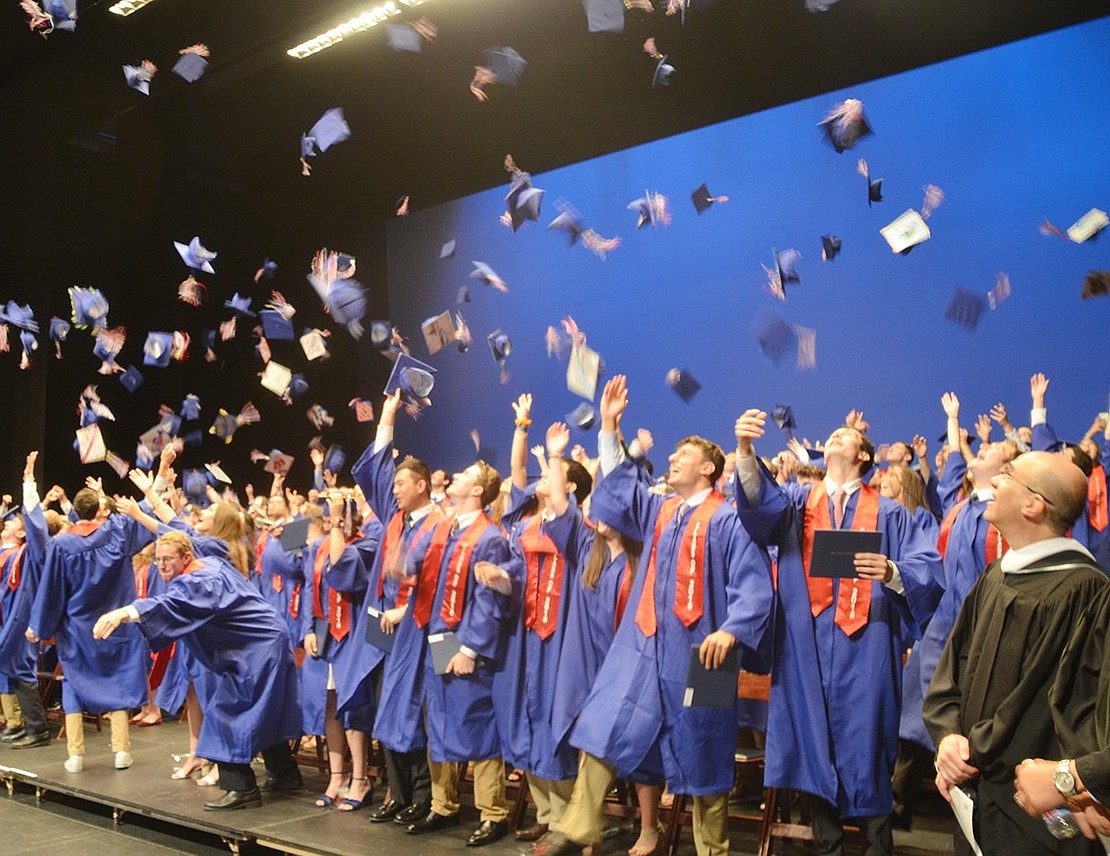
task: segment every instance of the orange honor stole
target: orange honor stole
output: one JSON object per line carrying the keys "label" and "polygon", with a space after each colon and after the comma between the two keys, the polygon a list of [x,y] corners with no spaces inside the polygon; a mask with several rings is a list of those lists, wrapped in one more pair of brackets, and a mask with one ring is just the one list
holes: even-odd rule
{"label": "orange honor stole", "polygon": [[[520,542],[524,552],[527,568],[527,578],[524,597],[525,601],[524,625],[526,629],[534,630],[541,639],[549,638],[557,625],[566,561],[549,536],[541,532],[541,516],[537,513],[529,522],[520,535]],[[543,556],[549,557],[546,579],[541,580]]]}
{"label": "orange honor stole", "polygon": [[[470,557],[479,538],[492,523],[483,512],[461,535],[450,558],[441,612],[441,616],[449,628],[455,628],[461,619],[469,570]],[[424,628],[430,619],[440,565],[456,518],[448,517],[438,524],[433,534],[431,542],[422,564],[413,616],[418,627]]]}
{"label": "orange honor stole", "polygon": [[[833,603],[833,579],[810,576],[814,530],[833,528],[829,512],[829,501],[825,486],[822,481],[811,489],[805,511],[803,541],[803,562],[810,598],[812,615],[816,618]],[[873,592],[874,581],[856,579],[839,581],[835,622],[849,637],[867,624]],[[876,531],[878,522],[879,491],[861,484],[851,530],[857,531]]]}

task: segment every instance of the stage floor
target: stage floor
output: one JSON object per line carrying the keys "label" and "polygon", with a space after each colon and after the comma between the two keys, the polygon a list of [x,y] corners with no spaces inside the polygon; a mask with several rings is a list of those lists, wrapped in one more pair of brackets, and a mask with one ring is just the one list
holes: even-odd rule
{"label": "stage floor", "polygon": [[[172,756],[188,750],[186,726],[168,721],[154,728],[131,728],[133,767],[122,772],[113,769],[106,722],[101,733],[86,723],[86,771],[73,775],[62,768],[66,757],[64,741],[29,750],[0,749],[0,776],[8,787],[0,806],[0,848],[6,856],[49,850],[53,856],[114,851],[127,854],[152,853],[276,852],[353,856],[397,850],[408,856],[427,856],[476,851],[466,847],[466,839],[479,820],[473,808],[463,806],[461,827],[426,836],[408,836],[397,823],[370,824],[367,810],[349,813],[315,807],[313,800],[326,784],[326,776],[312,768],[302,768],[307,786],[299,794],[266,796],[262,807],[225,813],[205,811],[202,804],[220,793],[219,789],[197,787],[194,779],[179,781],[169,779],[175,764]],[[912,856],[953,852],[948,817],[929,814],[919,820],[920,830],[896,833],[896,851]],[[489,856],[518,856],[531,848],[509,837],[480,850]],[[631,832],[606,840],[605,854],[623,854],[635,839]],[[736,853],[754,853],[756,837],[733,833],[731,850]],[[694,856],[694,846],[686,829],[677,856]],[[782,848],[782,852],[811,852],[803,845]],[[374,804],[384,796],[379,787],[374,794]]]}

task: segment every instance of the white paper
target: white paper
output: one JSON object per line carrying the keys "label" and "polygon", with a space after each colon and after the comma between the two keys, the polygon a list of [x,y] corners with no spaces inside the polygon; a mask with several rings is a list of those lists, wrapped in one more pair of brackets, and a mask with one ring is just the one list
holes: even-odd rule
{"label": "white paper", "polygon": [[974,836],[973,821],[974,803],[972,799],[964,790],[957,786],[950,789],[951,807],[962,832],[968,841],[975,856],[982,856],[982,852]]}
{"label": "white paper", "polygon": [[1105,211],[1096,208],[1092,208],[1071,226],[1067,231],[1069,238],[1076,243],[1082,243],[1092,237],[1110,224],[1110,219]]}
{"label": "white paper", "polygon": [[880,229],[880,233],[890,246],[894,253],[900,253],[931,238],[931,231],[919,213],[913,209],[909,209],[886,226]]}

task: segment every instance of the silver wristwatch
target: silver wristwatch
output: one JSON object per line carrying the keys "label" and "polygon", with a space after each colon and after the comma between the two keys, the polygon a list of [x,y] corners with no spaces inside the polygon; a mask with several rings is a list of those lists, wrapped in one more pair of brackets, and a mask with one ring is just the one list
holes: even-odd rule
{"label": "silver wristwatch", "polygon": [[1076,795],[1075,781],[1074,777],[1070,771],[1071,759],[1064,759],[1058,762],[1053,778],[1053,783],[1058,792],[1066,799],[1068,799]]}

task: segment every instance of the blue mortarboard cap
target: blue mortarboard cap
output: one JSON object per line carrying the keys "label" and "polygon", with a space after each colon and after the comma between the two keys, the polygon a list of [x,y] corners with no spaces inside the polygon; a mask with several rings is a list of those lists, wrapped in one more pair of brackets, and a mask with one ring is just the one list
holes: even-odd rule
{"label": "blue mortarboard cap", "polygon": [[437,370],[433,367],[403,353],[399,353],[390,376],[383,391],[384,395],[391,395],[395,390],[400,389],[403,395],[413,400],[426,399],[434,387],[434,376]]}
{"label": "blue mortarboard cap", "polygon": [[753,333],[756,339],[760,352],[777,364],[783,360],[797,344],[797,335],[793,327],[775,312],[767,311],[759,319],[753,329]]}
{"label": "blue mortarboard cap", "polygon": [[868,199],[869,207],[873,202],[883,202],[882,189],[882,185],[883,179],[868,179]]}
{"label": "blue mortarboard cap", "polygon": [[459,287],[457,291],[456,300],[457,304],[470,303],[472,300],[472,296],[469,287],[464,285]]}
{"label": "blue mortarboard cap", "polygon": [[785,431],[792,436],[792,432],[797,427],[791,405],[777,404],[772,413],[772,419],[778,428]]}
{"label": "blue mortarboard cap", "polygon": [[775,259],[776,271],[780,284],[784,286],[789,283],[800,284],[800,276],[797,270],[797,264],[801,257],[800,252],[795,249],[789,249],[779,252],[773,248],[772,251]]}
{"label": "blue mortarboard cap", "polygon": [[680,370],[676,368],[667,372],[666,382],[679,396],[683,401],[687,402],[701,389],[701,385],[688,370]]}
{"label": "blue mortarboard cap", "polygon": [[586,402],[581,402],[574,410],[567,414],[565,418],[568,425],[581,430],[589,430],[594,426],[597,416],[597,412],[593,406]]}
{"label": "blue mortarboard cap", "polygon": [[256,274],[255,280],[257,281],[263,278],[269,279],[273,278],[278,269],[278,263],[270,258],[266,257]]}
{"label": "blue mortarboard cap", "polygon": [[872,130],[864,115],[862,102],[855,99],[848,99],[835,105],[819,124],[822,128],[826,139],[838,153],[851,149],[864,137],[871,134]]}
{"label": "blue mortarboard cap", "polygon": [[207,69],[208,63],[205,58],[194,52],[186,52],[181,54],[171,71],[191,84],[201,78]]}
{"label": "blue mortarboard cap", "polygon": [[46,0],[41,5],[46,13],[51,16],[50,28],[54,30],[75,31],[77,18],[77,0]]}
{"label": "blue mortarboard cap", "polygon": [[196,429],[186,433],[183,437],[183,441],[187,447],[192,447],[200,446],[203,442],[203,431]]}
{"label": "blue mortarboard cap", "polygon": [[669,56],[663,55],[658,61],[652,79],[652,88],[654,89],[660,86],[669,86],[671,76],[674,74],[676,68],[667,62]]}
{"label": "blue mortarboard cap", "polygon": [[529,173],[519,172],[515,176],[505,200],[510,219],[512,231],[517,231],[526,220],[538,220],[540,213],[540,206],[544,191],[532,186]]}
{"label": "blue mortarboard cap", "polygon": [[211,349],[215,347],[217,343],[217,331],[214,329],[207,329],[201,333],[201,341],[205,348]]}
{"label": "blue mortarboard cap", "polygon": [[105,327],[107,323],[107,317],[109,306],[107,299],[99,289],[91,288],[71,287],[69,291],[71,302],[73,323],[80,329],[90,326],[95,327]]}
{"label": "blue mortarboard cap", "polygon": [[383,320],[373,320],[370,324],[370,342],[373,347],[378,350],[385,350],[389,345],[392,339],[392,327],[389,321]]}
{"label": "blue mortarboard cap", "polygon": [[484,53],[484,65],[492,71],[495,76],[497,83],[508,86],[516,87],[527,65],[527,61],[512,47],[504,46],[498,46],[487,49]]}
{"label": "blue mortarboard cap", "polygon": [[1085,276],[1081,292],[1081,299],[1090,299],[1096,297],[1106,296],[1110,291],[1110,271],[1102,270],[1091,270]]}
{"label": "blue mortarboard cap", "polygon": [[[333,108],[326,111],[317,121],[302,139],[302,156],[312,156],[312,144],[321,154],[333,145],[347,140],[350,136],[350,128],[344,117],[343,108]],[[309,150],[305,152],[305,139],[309,140]]]}
{"label": "blue mortarboard cap", "polygon": [[150,89],[150,83],[153,75],[149,70],[140,66],[134,66],[125,64],[122,67],[125,79],[129,87],[136,90],[145,95],[149,95]]}
{"label": "blue mortarboard cap", "polygon": [[134,366],[130,366],[119,375],[119,380],[129,393],[133,393],[141,386],[144,381],[144,377],[140,371]]}
{"label": "blue mortarboard cap", "polygon": [[173,343],[173,333],[153,331],[148,333],[143,349],[144,353],[143,364],[147,366],[162,367],[168,366],[172,355]]}
{"label": "blue mortarboard cap", "polygon": [[494,359],[499,363],[503,363],[507,357],[511,355],[512,351],[512,343],[510,337],[499,328],[488,334],[487,340]]}
{"label": "blue mortarboard cap", "polygon": [[289,396],[295,400],[300,398],[308,392],[310,387],[307,381],[303,375],[299,373],[294,373],[291,378],[288,392]]}
{"label": "blue mortarboard cap", "polygon": [[700,215],[710,208],[716,201],[727,201],[726,197],[717,198],[712,195],[706,183],[703,183],[691,193],[691,200],[698,215]]}
{"label": "blue mortarboard cap", "polygon": [[387,24],[385,27],[387,43],[392,50],[399,52],[419,53],[422,49],[422,37],[410,24]]}
{"label": "blue mortarboard cap", "polygon": [[575,245],[586,228],[585,223],[577,211],[567,203],[560,203],[556,206],[560,213],[548,226],[548,230],[562,231],[567,234],[571,246]]}
{"label": "blue mortarboard cap", "polygon": [[198,469],[191,469],[184,471],[182,484],[184,493],[194,504],[205,506],[209,504],[207,490],[209,484],[206,471]]}
{"label": "blue mortarboard cap", "polygon": [[189,268],[212,274],[216,273],[210,262],[217,257],[218,253],[209,250],[202,245],[199,236],[194,236],[187,245],[176,241],[174,243],[175,248],[182,259]]}
{"label": "blue mortarboard cap", "polygon": [[93,354],[99,359],[106,362],[111,362],[117,357],[120,351],[122,343],[118,337],[109,335],[99,335],[94,339]]}
{"label": "blue mortarboard cap", "polygon": [[624,31],[625,21],[625,0],[582,0],[587,19],[588,31],[592,33],[597,33],[601,32],[619,34]]}
{"label": "blue mortarboard cap", "polygon": [[841,251],[842,243],[840,236],[825,235],[821,235],[822,249],[822,258],[823,262],[833,261]]}
{"label": "blue mortarboard cap", "polygon": [[957,287],[945,312],[945,318],[950,321],[971,331],[976,330],[988,303],[983,296],[969,291],[961,287]]}
{"label": "blue mortarboard cap", "polygon": [[269,339],[276,340],[292,340],[296,337],[292,323],[282,312],[272,309],[263,309],[258,313],[261,320],[265,336]]}
{"label": "blue mortarboard cap", "polygon": [[40,330],[30,305],[21,305],[10,299],[0,313],[0,320],[10,324],[22,330],[35,333]]}
{"label": "blue mortarboard cap", "polygon": [[49,335],[51,340],[59,342],[65,342],[71,328],[70,323],[63,319],[56,317],[52,317],[50,322]]}
{"label": "blue mortarboard cap", "polygon": [[346,455],[341,445],[336,444],[330,447],[326,452],[323,464],[323,469],[334,474],[340,474],[344,469],[346,462]]}
{"label": "blue mortarboard cap", "polygon": [[186,395],[182,403],[180,410],[181,417],[187,421],[193,421],[200,418],[201,408],[199,397],[191,393]]}
{"label": "blue mortarboard cap", "polygon": [[[325,302],[330,313],[336,322],[347,326],[356,338],[361,334],[361,319],[365,316],[367,309],[367,299],[365,290],[359,281],[350,278],[334,280],[325,298]],[[354,326],[358,329],[358,333],[354,333]]]}
{"label": "blue mortarboard cap", "polygon": [[239,294],[237,291],[233,297],[225,301],[225,307],[231,309],[235,312],[252,318],[257,317],[257,314],[251,310],[251,297]]}

